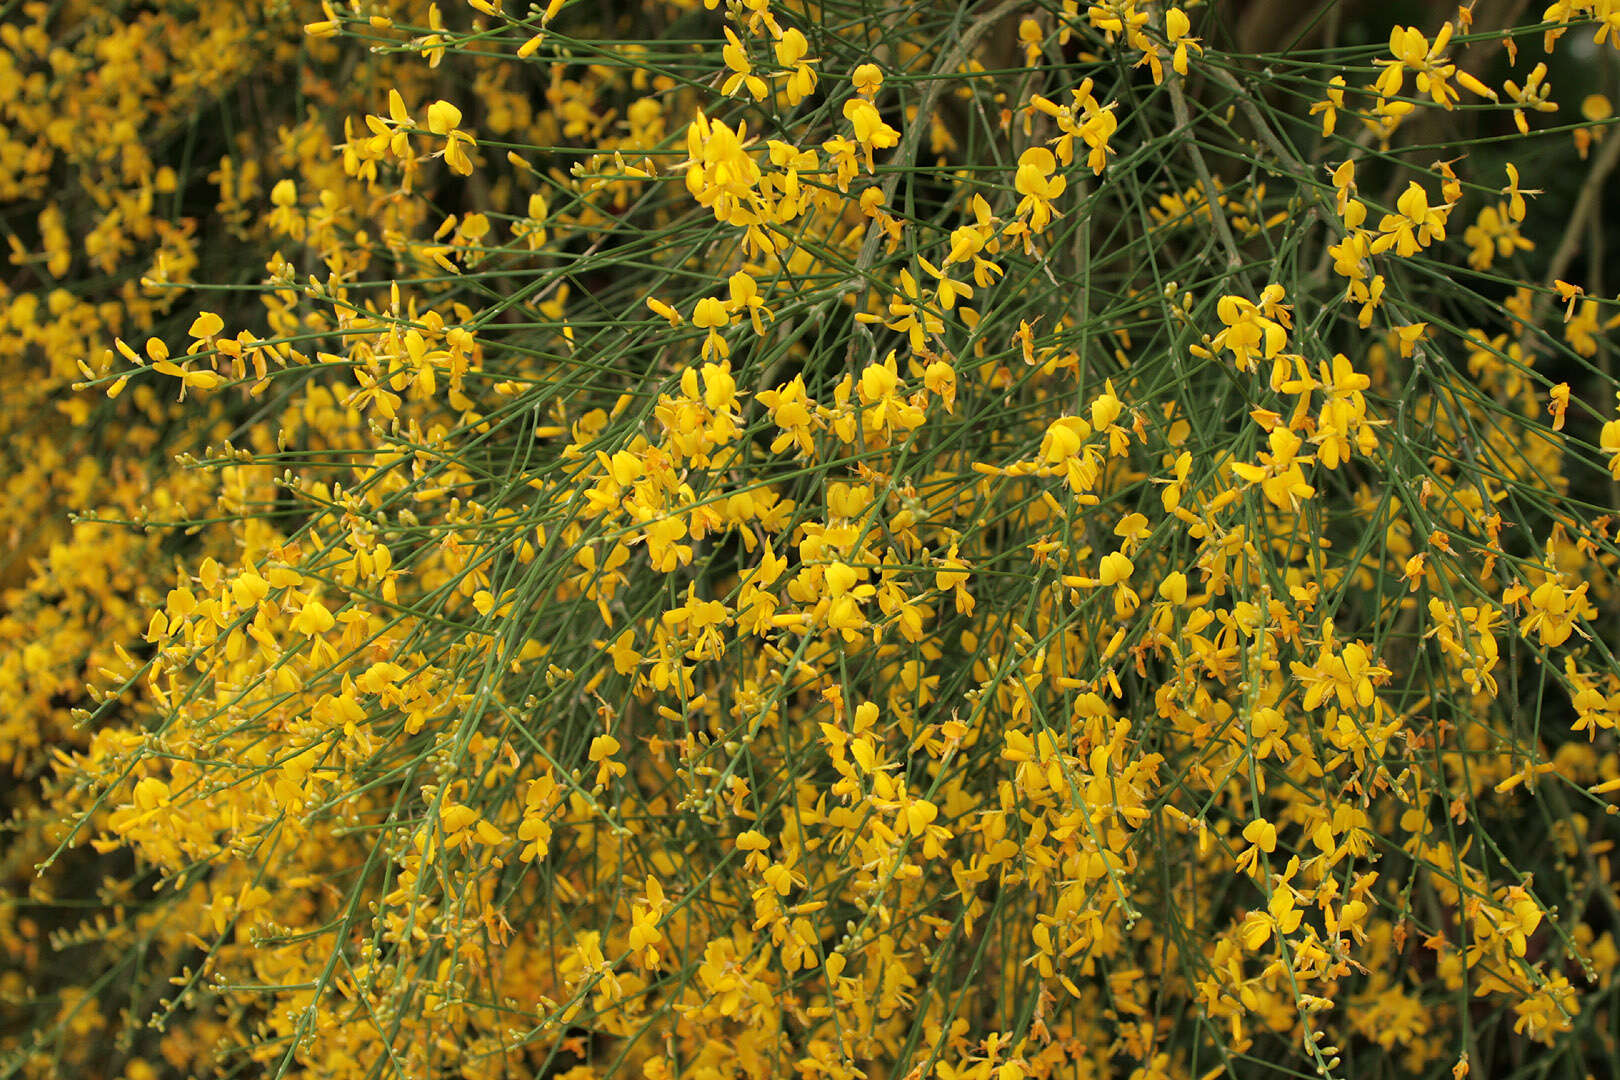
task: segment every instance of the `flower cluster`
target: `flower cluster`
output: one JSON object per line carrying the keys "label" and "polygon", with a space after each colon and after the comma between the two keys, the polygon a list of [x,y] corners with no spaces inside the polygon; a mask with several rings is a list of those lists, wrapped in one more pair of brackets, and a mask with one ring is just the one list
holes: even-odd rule
{"label": "flower cluster", "polygon": [[[1471,6],[1432,26],[1314,25],[1297,51],[1213,10],[1122,0],[1009,7],[678,0],[638,5],[269,1],[121,5],[65,0],[0,15],[0,199],[13,271],[0,290],[7,555],[0,562],[0,796],[11,841],[0,856],[0,1076],[137,1080],[201,1076],[893,1080],[1509,1074],[1536,1061],[1580,1075],[1612,1060],[1614,818],[1620,807],[1619,425],[1599,204],[1616,152],[1606,100],[1559,105],[1575,44],[1619,42],[1603,4],[1560,2],[1525,25],[1477,25]],[[1575,133],[1522,153],[1539,124]]]}

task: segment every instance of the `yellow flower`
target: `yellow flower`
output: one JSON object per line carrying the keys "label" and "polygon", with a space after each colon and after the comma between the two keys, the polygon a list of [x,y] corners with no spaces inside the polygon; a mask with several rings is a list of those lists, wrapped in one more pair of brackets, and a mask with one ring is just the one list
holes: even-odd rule
{"label": "yellow flower", "polygon": [[444,100],[437,100],[428,107],[428,126],[430,131],[438,135],[445,136],[459,126],[462,118],[461,111],[454,105]]}
{"label": "yellow flower", "polygon": [[723,61],[732,72],[721,88],[721,93],[728,97],[734,95],[739,88],[745,88],[756,101],[765,99],[769,90],[764,79],[753,73],[753,68],[739,39],[729,27],[724,27],[727,43],[722,49]]}
{"label": "yellow flower", "polygon": [[1241,370],[1254,371],[1260,358],[1272,359],[1287,345],[1287,331],[1282,322],[1266,316],[1258,306],[1245,298],[1233,295],[1224,295],[1217,301],[1217,315],[1225,327],[1210,343],[1214,351],[1226,350],[1232,352],[1234,361]]}
{"label": "yellow flower", "polygon": [[305,636],[315,636],[331,629],[335,623],[334,617],[328,609],[316,599],[310,598],[303,603],[292,623],[292,630]]}
{"label": "yellow flower", "polygon": [[761,178],[760,169],[743,148],[747,128],[740,125],[735,131],[721,121],[709,119],[700,112],[687,129],[688,158],[684,175],[686,187],[700,205],[712,209],[718,221],[741,226],[757,224],[761,219],[757,211],[760,200],[756,186]]}
{"label": "yellow flower", "polygon": [[1310,115],[1322,114],[1322,134],[1325,138],[1335,131],[1337,111],[1344,108],[1345,81],[1343,75],[1335,75],[1328,83],[1324,100],[1311,104],[1309,111]]}
{"label": "yellow flower", "polygon": [[1553,418],[1552,430],[1561,431],[1564,427],[1571,389],[1567,381],[1551,387],[1548,392],[1549,396],[1548,412]]}
{"label": "yellow flower", "polygon": [[861,97],[844,102],[842,114],[852,124],[855,141],[865,150],[867,169],[874,170],[873,150],[893,147],[899,143],[900,133],[883,121],[881,115],[871,102]]}
{"label": "yellow flower", "polygon": [[1430,208],[1423,186],[1412,180],[1397,201],[1397,213],[1382,217],[1379,227],[1381,234],[1372,244],[1371,250],[1375,255],[1393,247],[1398,255],[1407,256],[1415,254],[1433,242],[1445,239],[1445,223],[1450,207]]}
{"label": "yellow flower", "polygon": [[1054,217],[1052,202],[1063,194],[1067,185],[1066,178],[1054,174],[1057,164],[1054,154],[1043,146],[1027,148],[1020,156],[1014,179],[1015,190],[1022,196],[1016,211],[1019,217],[1028,220],[1032,233],[1041,233]]}
{"label": "yellow flower", "polygon": [[1018,30],[1019,40],[1023,47],[1026,67],[1037,67],[1042,51],[1042,42],[1044,35],[1039,23],[1028,17],[1021,19]]}
{"label": "yellow flower", "polygon": [[1123,584],[1129,580],[1134,571],[1134,564],[1121,552],[1116,551],[1104,556],[1099,566],[1098,579],[1101,585],[1105,587]]}
{"label": "yellow flower", "polygon": [[818,78],[812,66],[816,61],[808,56],[809,46],[804,34],[796,28],[788,28],[773,48],[778,65],[786,70],[778,76],[784,80],[784,95],[788,106],[797,105],[815,92]]}
{"label": "yellow flower", "polygon": [[1521,134],[1526,135],[1530,133],[1525,111],[1556,112],[1559,106],[1550,99],[1550,88],[1545,81],[1548,70],[1546,63],[1538,63],[1528,76],[1522,87],[1510,78],[1503,85],[1515,106],[1513,113],[1515,123]]}
{"label": "yellow flower", "polygon": [[1157,590],[1157,595],[1162,599],[1172,604],[1181,605],[1186,603],[1188,594],[1188,582],[1185,574],[1177,570],[1166,576],[1160,583]]}
{"label": "yellow flower", "polygon": [[663,301],[649,296],[645,301],[647,307],[655,314],[663,318],[672,326],[680,326],[684,320],[679,311]]}
{"label": "yellow flower", "polygon": [[1183,78],[1187,75],[1189,49],[1202,54],[1202,47],[1197,38],[1190,37],[1191,22],[1186,13],[1178,7],[1171,7],[1165,11],[1165,29],[1166,39],[1173,51],[1172,58],[1172,69]]}
{"label": "yellow flower", "polygon": [[704,297],[698,301],[692,316],[693,325],[708,331],[701,353],[703,359],[708,360],[712,354],[722,358],[729,356],[729,346],[719,331],[729,326],[731,321],[731,316],[723,302],[716,297]]}
{"label": "yellow flower", "polygon": [[747,313],[756,334],[763,335],[764,329],[761,316],[769,316],[770,312],[765,308],[763,299],[759,294],[757,283],[754,278],[745,272],[739,271],[730,276],[728,284],[730,298],[726,305],[730,313]]}
{"label": "yellow flower", "polygon": [[883,83],[883,73],[877,65],[870,63],[863,63],[855,68],[851,76],[851,80],[857,93],[868,98],[875,96],[881,88]]}

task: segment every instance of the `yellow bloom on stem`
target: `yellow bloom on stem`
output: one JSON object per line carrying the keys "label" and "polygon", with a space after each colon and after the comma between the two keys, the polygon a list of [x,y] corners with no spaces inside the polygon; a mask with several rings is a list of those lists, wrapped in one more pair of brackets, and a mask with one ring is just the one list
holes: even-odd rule
{"label": "yellow bloom on stem", "polygon": [[783,93],[789,106],[797,105],[815,92],[819,80],[812,65],[817,61],[808,56],[809,46],[804,34],[796,28],[788,28],[773,48],[778,65],[786,70],[778,76],[784,80]]}
{"label": "yellow bloom on stem", "polygon": [[304,602],[292,624],[292,630],[305,636],[315,636],[331,629],[335,623],[334,615],[319,601],[311,597]]}
{"label": "yellow bloom on stem", "polygon": [[688,159],[685,165],[684,181],[688,190],[702,206],[712,209],[718,221],[734,225],[754,225],[760,220],[757,208],[761,202],[757,188],[762,173],[745,149],[746,125],[740,125],[735,131],[720,120],[711,120],[700,112],[687,128]]}
{"label": "yellow bloom on stem", "polygon": [[708,331],[701,353],[702,359],[708,360],[712,354],[722,358],[729,356],[729,346],[719,331],[730,325],[731,316],[723,302],[716,297],[704,297],[698,301],[692,316],[693,325]]}
{"label": "yellow bloom on stem", "polygon": [[1542,112],[1557,112],[1558,104],[1550,100],[1550,87],[1545,81],[1548,69],[1544,62],[1537,64],[1527,77],[1523,86],[1510,79],[1505,81],[1504,87],[1515,106],[1513,113],[1515,123],[1522,135],[1529,135],[1530,131],[1526,115],[1527,110]]}
{"label": "yellow bloom on stem", "polygon": [[1412,180],[1397,201],[1397,213],[1386,215],[1381,219],[1379,227],[1381,235],[1372,243],[1371,250],[1373,254],[1383,253],[1393,247],[1398,255],[1407,256],[1415,254],[1435,241],[1444,240],[1446,216],[1451,207],[1430,208],[1424,188]]}
{"label": "yellow bloom on stem", "polygon": [[759,295],[758,286],[754,278],[745,272],[739,271],[730,276],[728,284],[730,298],[726,305],[728,311],[732,313],[746,313],[751,321],[756,334],[763,334],[764,330],[761,316],[770,316],[769,310],[765,308],[763,298]]}
{"label": "yellow bloom on stem", "polygon": [[866,98],[874,97],[882,87],[884,78],[882,70],[875,64],[869,63],[863,63],[855,68],[851,76],[851,81],[857,93]]}
{"label": "yellow bloom on stem", "polygon": [[1337,111],[1344,108],[1345,79],[1342,75],[1332,77],[1327,86],[1324,100],[1311,104],[1309,111],[1310,115],[1322,114],[1322,134],[1325,138],[1335,131]]}
{"label": "yellow bloom on stem", "polygon": [[875,150],[891,148],[899,143],[900,133],[885,122],[876,107],[867,99],[858,98],[845,101],[842,114],[853,126],[855,140],[864,150],[868,171],[875,169],[873,154]]}
{"label": "yellow bloom on stem", "polygon": [[1217,316],[1226,327],[1211,341],[1211,347],[1216,353],[1224,349],[1232,353],[1234,361],[1241,370],[1254,371],[1260,358],[1273,359],[1287,345],[1287,329],[1281,321],[1268,317],[1259,306],[1240,296],[1224,295],[1217,302]]}
{"label": "yellow bloom on stem", "polygon": [[1167,40],[1173,49],[1172,67],[1180,76],[1186,76],[1188,68],[1188,55],[1189,49],[1202,54],[1202,47],[1197,38],[1190,37],[1191,23],[1187,14],[1179,7],[1168,8],[1165,14]]}
{"label": "yellow bloom on stem", "polygon": [[721,93],[729,98],[740,88],[745,88],[756,101],[762,100],[769,94],[766,82],[753,72],[753,68],[739,39],[730,27],[724,27],[727,43],[722,49],[723,62],[732,73],[722,85]]}
{"label": "yellow bloom on stem", "polygon": [[1054,175],[1057,163],[1052,151],[1040,146],[1027,148],[1020,156],[1014,180],[1015,191],[1022,197],[1016,208],[1017,216],[1028,220],[1032,233],[1041,233],[1052,220],[1054,213],[1052,202],[1063,194],[1067,185],[1066,179],[1060,175]]}

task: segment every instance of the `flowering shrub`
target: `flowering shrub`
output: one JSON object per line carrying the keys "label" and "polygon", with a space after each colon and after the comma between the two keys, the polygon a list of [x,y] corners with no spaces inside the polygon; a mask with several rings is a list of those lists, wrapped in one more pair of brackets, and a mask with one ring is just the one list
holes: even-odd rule
{"label": "flowering shrub", "polygon": [[0,27],[0,198],[13,269],[0,292],[7,554],[0,561],[0,805],[0,1077],[604,1077],[844,1080],[1585,1075],[1614,1059],[1617,755],[1620,443],[1603,195],[1620,154],[1603,91],[1620,71],[1609,4],[1560,0],[1534,21],[1426,11],[1370,40],[1336,12],[1256,51],[1242,5],[1097,2],[519,4],[492,0],[105,4],[13,4]]}

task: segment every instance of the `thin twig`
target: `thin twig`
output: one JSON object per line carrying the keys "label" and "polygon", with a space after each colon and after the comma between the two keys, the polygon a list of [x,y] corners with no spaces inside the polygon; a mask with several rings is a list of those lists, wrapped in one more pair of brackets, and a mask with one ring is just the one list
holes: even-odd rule
{"label": "thin twig", "polygon": [[1218,237],[1226,251],[1229,269],[1240,271],[1244,262],[1219,201],[1219,194],[1195,136],[1191,132],[1190,116],[1179,76],[1172,75],[1167,81],[1177,132],[1182,135],[1204,193]]}
{"label": "thin twig", "polygon": [[1620,160],[1620,139],[1611,136],[1594,162],[1575,203],[1562,239],[1549,264],[1546,280],[1549,287],[1553,281],[1561,278],[1580,249],[1581,237],[1587,219],[1594,213],[1603,192],[1604,182]]}

